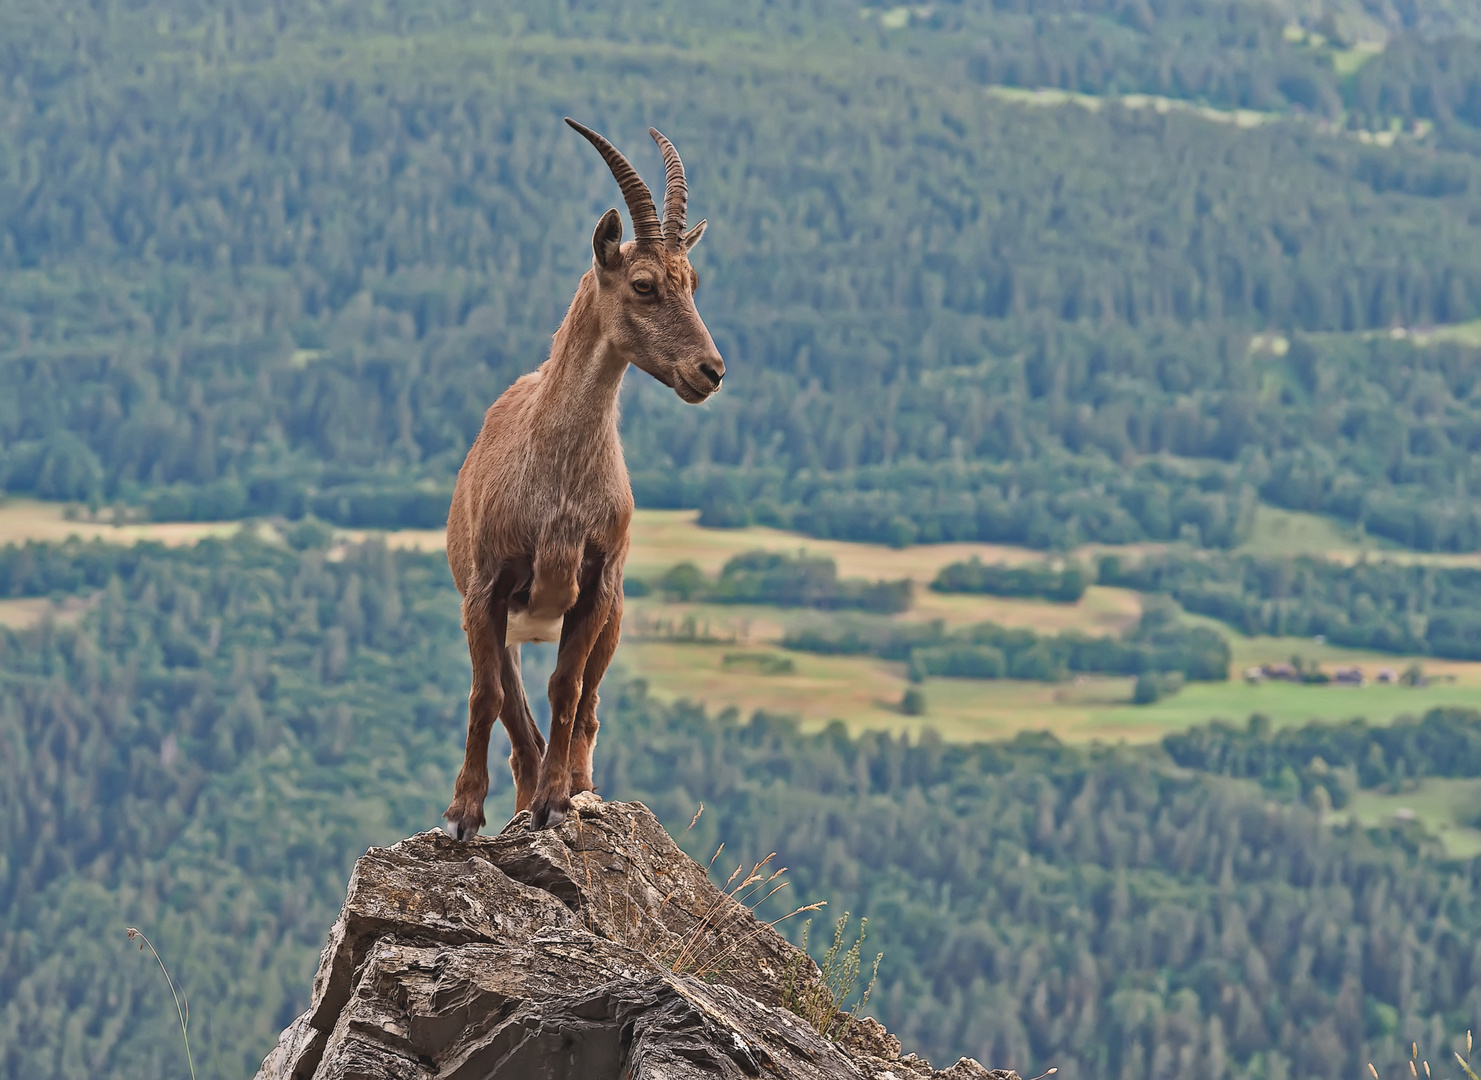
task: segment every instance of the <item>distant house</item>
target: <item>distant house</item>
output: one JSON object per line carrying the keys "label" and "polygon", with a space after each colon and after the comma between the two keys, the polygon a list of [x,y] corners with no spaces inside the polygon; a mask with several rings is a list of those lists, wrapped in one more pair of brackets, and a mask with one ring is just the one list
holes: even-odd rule
{"label": "distant house", "polygon": [[1266,681],[1280,681],[1302,684],[1317,685],[1333,683],[1346,686],[1366,686],[1367,678],[1359,667],[1340,668],[1332,675],[1328,675],[1315,665],[1304,665],[1299,668],[1289,663],[1270,663],[1246,668],[1242,674],[1246,683],[1257,684]]}
{"label": "distant house", "polygon": [[[1315,665],[1303,665],[1299,668],[1292,664],[1260,664],[1244,669],[1244,680],[1251,684],[1270,682],[1275,683],[1303,683],[1313,686],[1330,683],[1339,686],[1367,686],[1368,678],[1360,667],[1339,668],[1329,675]],[[1391,668],[1382,668],[1376,676],[1380,683],[1397,683],[1398,677]]]}

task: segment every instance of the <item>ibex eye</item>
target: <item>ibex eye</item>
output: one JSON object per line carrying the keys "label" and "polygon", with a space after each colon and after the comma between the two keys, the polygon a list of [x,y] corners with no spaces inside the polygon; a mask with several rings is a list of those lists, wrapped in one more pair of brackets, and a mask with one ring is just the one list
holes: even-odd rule
{"label": "ibex eye", "polygon": [[632,284],[635,291],[642,295],[647,295],[652,293],[654,288],[652,282],[645,280],[635,280]]}

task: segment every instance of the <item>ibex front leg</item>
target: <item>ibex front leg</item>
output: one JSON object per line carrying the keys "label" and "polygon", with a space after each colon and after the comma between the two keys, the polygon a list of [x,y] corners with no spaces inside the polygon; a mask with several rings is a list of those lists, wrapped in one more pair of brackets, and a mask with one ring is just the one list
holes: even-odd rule
{"label": "ibex front leg", "polygon": [[476,573],[463,600],[463,620],[472,663],[472,682],[469,699],[469,719],[464,761],[455,783],[454,798],[443,816],[448,822],[448,831],[459,840],[471,839],[485,823],[483,804],[489,787],[488,748],[492,727],[503,707],[503,668],[509,658],[505,647],[509,590],[507,574],[490,581]]}
{"label": "ibex front leg", "polygon": [[589,659],[606,629],[617,585],[607,572],[608,564],[605,556],[589,560],[582,568],[580,590],[575,604],[565,615],[556,666],[548,685],[551,714],[550,737],[541,769],[540,779],[531,808],[533,829],[550,828],[562,822],[570,809],[572,740]]}

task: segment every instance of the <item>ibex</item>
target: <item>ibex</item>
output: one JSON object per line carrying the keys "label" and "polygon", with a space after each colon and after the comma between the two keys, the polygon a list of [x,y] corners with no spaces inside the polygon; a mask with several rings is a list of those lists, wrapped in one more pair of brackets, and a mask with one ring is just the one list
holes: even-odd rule
{"label": "ibex", "polygon": [[[719,389],[726,367],[693,301],[698,279],[686,256],[704,233],[705,221],[686,231],[687,188],[684,167],[672,143],[650,127],[665,162],[664,215],[659,219],[650,191],[624,156],[606,138],[568,118],[567,122],[601,153],[624,194],[635,237],[623,244],[620,212],[609,208],[594,229],[592,268],[584,274],[544,364],[515,381],[492,405],[457,478],[447,526],[447,557],[462,600],[462,616],[473,667],[465,756],[445,818],[457,839],[471,839],[485,823],[489,739],[495,718],[502,718],[509,736],[517,810],[530,809],[534,829],[553,827],[568,814],[573,793],[593,790],[592,756],[597,730],[597,689],[618,644],[623,606],[622,579],[634,503],[618,433],[618,395],[630,363],[672,388],[684,402],[698,405]],[[552,716],[548,746],[532,719],[520,675],[520,643],[559,640],[557,662],[548,686]]]}

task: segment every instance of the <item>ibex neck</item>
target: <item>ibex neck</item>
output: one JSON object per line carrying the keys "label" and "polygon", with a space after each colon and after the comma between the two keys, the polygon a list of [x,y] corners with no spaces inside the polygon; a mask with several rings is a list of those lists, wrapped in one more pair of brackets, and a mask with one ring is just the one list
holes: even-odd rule
{"label": "ibex neck", "polygon": [[596,302],[596,283],[594,273],[588,272],[583,278],[565,318],[555,336],[550,357],[541,367],[539,392],[542,427],[548,430],[572,431],[590,438],[597,437],[616,426],[620,388],[628,364],[608,344],[601,329]]}

